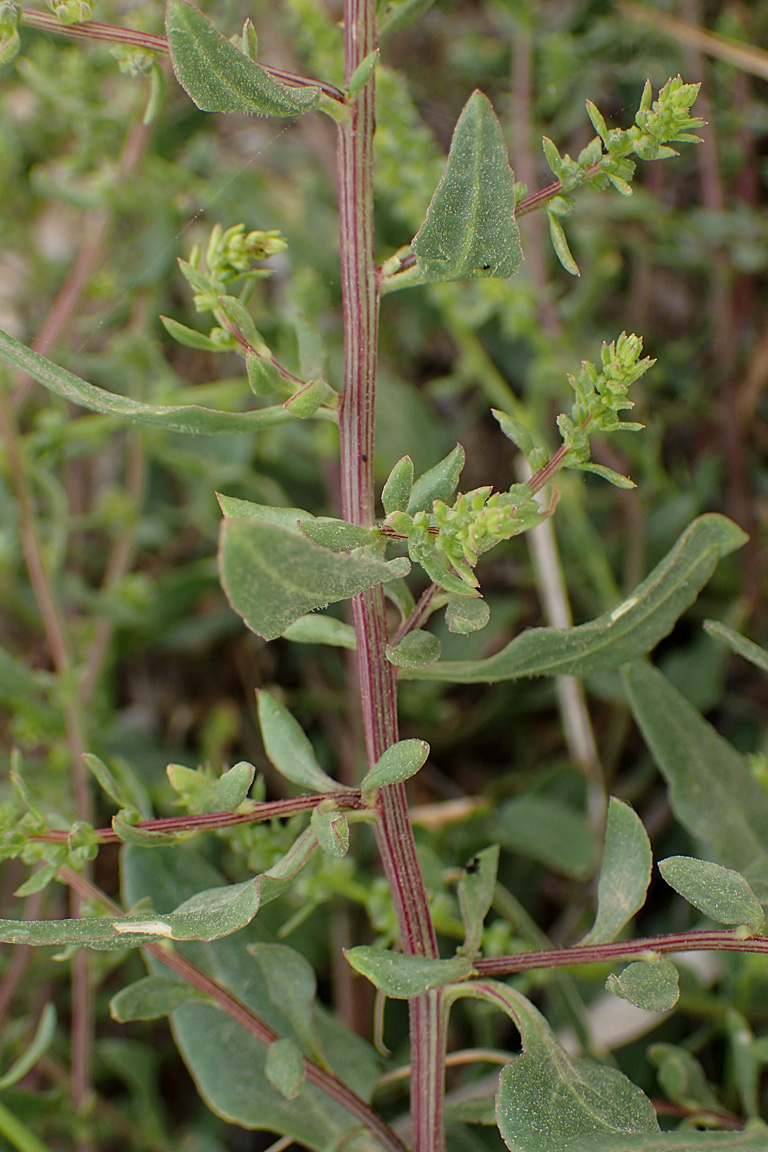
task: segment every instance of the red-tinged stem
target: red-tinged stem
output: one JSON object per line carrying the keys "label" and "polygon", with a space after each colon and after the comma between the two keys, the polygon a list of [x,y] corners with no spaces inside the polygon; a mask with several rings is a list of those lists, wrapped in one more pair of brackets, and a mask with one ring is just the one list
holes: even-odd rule
{"label": "red-tinged stem", "polygon": [[544,950],[478,960],[474,962],[475,971],[485,976],[508,975],[543,968],[550,969],[596,963],[606,963],[645,953],[677,953],[708,950],[768,953],[768,938],[752,937],[744,939],[738,932],[726,930],[705,930],[685,933],[674,933],[632,940],[595,945],[579,945],[569,948]]}
{"label": "red-tinged stem", "polygon": [[[24,25],[71,37],[122,43],[167,56],[170,51],[167,39],[158,35],[93,21],[88,21],[66,26],[54,15],[22,7],[20,23]],[[277,80],[295,87],[318,87],[327,95],[341,103],[344,99],[344,93],[332,84],[300,76],[266,65],[259,65]]]}
{"label": "red-tinged stem", "polygon": [[[220,984],[181,955],[160,944],[146,944],[141,947],[165,966],[209,997],[217,1006],[264,1045],[270,1045],[281,1037],[275,1032],[240,1000]],[[372,1108],[332,1073],[304,1057],[306,1079],[345,1108],[365,1126],[388,1152],[406,1152],[405,1147],[393,1130]],[[83,898],[95,899],[116,916],[123,915],[122,910],[101,891],[67,866],[59,870],[59,877]]]}
{"label": "red-tinged stem", "polygon": [[[342,506],[345,520],[367,527],[374,524],[373,450],[378,321],[378,287],[373,255],[373,178],[374,82],[365,85],[353,107],[350,123],[339,127],[338,160],[341,265],[345,338],[345,375],[340,420]],[[437,945],[410,824],[404,786],[396,785],[380,792],[378,842],[399,923],[402,949],[407,953],[437,957]],[[371,767],[398,737],[395,668],[386,660],[387,630],[383,592],[378,588],[353,598],[361,704],[367,759]],[[418,1152],[442,1152],[443,1065],[434,1056],[443,1050],[443,1025],[437,993],[410,1001],[411,1040],[413,1073],[411,1095],[414,1149]],[[344,0],[345,80],[376,47],[374,0]]]}
{"label": "red-tinged stem", "polygon": [[[307,795],[268,802],[255,803],[245,812],[223,812],[178,816],[146,820],[133,825],[136,830],[163,833],[197,832],[286,817],[317,806],[321,801],[332,800],[339,808],[360,809],[364,807],[359,790],[345,790],[337,792]],[[67,843],[71,834],[69,830],[50,830],[43,834],[30,836],[30,839],[54,843]],[[100,843],[114,843],[122,841],[120,835],[112,828],[104,828],[94,831]]]}

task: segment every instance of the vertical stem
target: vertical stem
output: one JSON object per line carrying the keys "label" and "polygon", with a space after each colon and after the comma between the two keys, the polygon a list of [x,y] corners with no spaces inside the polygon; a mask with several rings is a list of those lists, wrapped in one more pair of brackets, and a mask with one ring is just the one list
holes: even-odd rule
{"label": "vertical stem", "polygon": [[[351,123],[340,126],[338,154],[341,266],[345,337],[345,380],[340,416],[341,466],[343,515],[347,520],[367,527],[374,523],[373,452],[378,319],[378,298],[373,251],[373,141],[375,94],[373,80],[364,87],[352,109]],[[402,948],[408,953],[437,957],[437,945],[408,815],[404,786],[382,789],[380,803],[379,848],[398,918]],[[387,631],[383,592],[380,587],[353,599],[361,702],[367,759],[371,766],[398,737],[395,670],[386,658]],[[443,1143],[442,1124],[443,1078],[441,1055],[444,1045],[439,993],[411,1000],[412,1090],[413,1146],[416,1152],[440,1152]],[[376,47],[375,6],[373,0],[344,0],[345,72],[347,82],[358,65]]]}

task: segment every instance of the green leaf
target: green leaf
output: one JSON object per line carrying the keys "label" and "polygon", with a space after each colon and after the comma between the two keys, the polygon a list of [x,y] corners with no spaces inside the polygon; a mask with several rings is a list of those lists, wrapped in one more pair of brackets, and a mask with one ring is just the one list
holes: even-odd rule
{"label": "green leaf", "polygon": [[703,628],[711,635],[727,644],[732,651],[743,657],[762,670],[768,673],[768,651],[760,646],[747,639],[718,621],[706,620]]}
{"label": "green leaf", "polygon": [[479,597],[473,598],[466,596],[450,596],[446,608],[446,620],[450,632],[465,635],[481,630],[488,624],[490,617],[490,609],[485,601]]}
{"label": "green leaf", "polygon": [[418,669],[432,664],[439,659],[442,648],[440,640],[433,634],[420,629],[416,629],[407,633],[396,647],[387,646],[386,651],[387,660],[398,667],[406,669]]}
{"label": "green leaf", "polygon": [[231,518],[250,520],[278,525],[297,534],[301,532],[299,521],[306,522],[313,520],[312,514],[298,508],[264,505],[217,493],[218,502],[225,516]]}
{"label": "green leaf", "polygon": [[389,0],[383,7],[378,28],[379,38],[404,28],[417,19],[432,6],[435,0]]}
{"label": "green leaf", "polygon": [[538,445],[531,431],[517,419],[507,413],[497,409],[492,409],[492,414],[497,421],[504,435],[518,447],[528,461],[532,470],[536,471],[546,463],[547,455],[545,449]]}
{"label": "green leaf", "polygon": [[21,344],[0,328],[0,359],[30,375],[56,394],[74,403],[111,416],[162,427],[174,432],[205,434],[252,433],[255,429],[293,421],[294,417],[281,405],[240,413],[225,412],[194,405],[151,405],[106,391],[84,380]]}
{"label": "green leaf", "polygon": [[376,789],[404,781],[410,778],[419,771],[428,758],[430,749],[426,742],[418,739],[407,739],[396,742],[388,748],[364,778],[361,784],[362,798],[366,799]]}
{"label": "green leaf", "polygon": [[135,808],[121,810],[112,817],[111,824],[114,831],[124,843],[132,843],[146,847],[156,847],[178,842],[187,838],[189,833],[181,832],[166,832],[138,827],[140,815]]}
{"label": "green leaf", "polygon": [[372,77],[379,59],[380,53],[378,48],[365,57],[354,71],[347,86],[347,94],[349,99],[353,100]]}
{"label": "green leaf", "polygon": [[155,913],[143,913],[133,916],[87,918],[70,920],[17,921],[0,919],[0,941],[7,943],[24,943],[33,945],[64,944],[84,945],[100,949],[136,947],[151,940],[165,939],[182,940],[211,940],[233,933],[251,921],[259,907],[259,886],[253,879],[240,884],[227,885],[199,892],[162,918]]}
{"label": "green leaf", "polygon": [[219,558],[222,584],[231,605],[243,618],[250,629],[267,639],[276,639],[291,624],[309,611],[352,596],[406,573],[410,568],[409,562],[403,558],[387,562],[371,561],[332,552],[293,532],[266,522],[226,518],[222,525]]}
{"label": "green leaf", "polygon": [[336,518],[326,517],[314,517],[299,523],[301,532],[316,543],[337,552],[348,551],[375,543],[380,538],[373,530],[361,527]]}
{"label": "green leaf", "polygon": [[221,352],[221,346],[208,336],[196,330],[190,328],[169,317],[161,315],[160,320],[169,335],[181,345],[195,349],[213,352]]}
{"label": "green leaf", "polygon": [[628,965],[618,976],[610,974],[606,983],[606,989],[621,998],[646,1011],[657,1013],[668,1011],[674,1007],[679,997],[679,982],[677,969],[673,963],[664,956],[650,961],[638,961]]}
{"label": "green leaf", "polygon": [[338,791],[340,785],[326,774],[317,762],[312,745],[298,722],[278,699],[263,690],[257,690],[259,722],[266,753],[272,764],[282,776],[303,788],[320,793]]}
{"label": "green leaf", "polygon": [[458,956],[445,960],[410,955],[370,946],[357,946],[344,951],[345,957],[355,970],[365,976],[385,995],[394,999],[407,999],[420,995],[426,991],[467,979],[473,971],[471,960],[465,956]]}
{"label": "green leaf", "polygon": [[55,1007],[50,1002],[43,1007],[34,1037],[24,1052],[16,1059],[8,1070],[0,1078],[0,1091],[10,1087],[26,1076],[51,1045],[54,1039],[57,1019]]}
{"label": "green leaf", "polygon": [[548,217],[551,241],[558,259],[562,265],[572,276],[580,277],[580,272],[578,266],[570,250],[564,230],[557,215],[549,210]]}
{"label": "green leaf", "polygon": [[90,753],[85,753],[82,758],[106,794],[121,807],[131,807],[131,801],[124,794],[120,784],[106,764],[98,757]]}
{"label": "green leaf", "polygon": [[493,845],[477,853],[464,867],[458,888],[459,902],[465,929],[465,939],[460,951],[471,958],[480,954],[484,920],[491,906],[495,889],[499,857],[499,845]]}
{"label": "green leaf", "polygon": [[178,764],[168,764],[166,771],[171,785],[192,811],[203,813],[235,811],[246,798],[253,782],[255,771],[254,766],[246,762],[240,762],[218,778],[213,778],[203,771],[190,769]]}
{"label": "green leaf", "polygon": [[509,801],[501,807],[494,822],[492,832],[504,848],[535,860],[556,871],[575,879],[586,880],[592,873],[596,864],[597,846],[594,835],[585,817],[555,799],[533,794],[527,794]]}
{"label": "green leaf", "polygon": [[[634,1134],[608,1137],[596,1136],[577,1141],[567,1146],[569,1152],[706,1152],[711,1149],[715,1152],[765,1152],[768,1129],[760,1128],[737,1131],[703,1131],[688,1129],[652,1134]],[[515,1152],[556,1152],[551,1145],[521,1145],[515,1147]]]}
{"label": "green leaf", "polygon": [[410,456],[404,456],[393,468],[382,490],[381,497],[383,508],[387,516],[397,511],[406,511],[410,503],[414,477],[414,466]]}
{"label": "green leaf", "polygon": [[410,516],[420,511],[432,511],[434,501],[438,499],[448,503],[455,493],[465,461],[465,453],[462,445],[458,444],[449,454],[417,479],[413,485],[406,511]]}
{"label": "green leaf", "polygon": [[657,1079],[667,1098],[671,1101],[692,1110],[707,1109],[720,1110],[720,1103],[708,1082],[701,1064],[688,1050],[678,1045],[659,1043],[651,1046],[647,1051],[648,1059],[657,1067]]}
{"label": "green leaf", "polygon": [[[184,1005],[172,1013],[171,1024],[175,1041],[204,1101],[220,1116],[241,1127],[267,1130],[287,1135],[314,1152],[324,1152],[351,1142],[360,1121],[314,1086],[306,1084],[299,1104],[287,1100],[266,1080],[266,1048],[230,1017],[211,1004],[200,1002]],[[229,990],[281,1037],[290,1038],[311,1057],[293,1023],[297,1013],[306,1010],[306,1030],[317,1035],[313,1045],[325,1054],[326,1065],[361,1097],[369,1101],[381,1064],[369,1044],[348,1030],[314,999],[302,1010],[294,979],[302,958],[287,959],[288,950],[279,949],[273,958],[249,954],[247,946],[265,943],[258,918],[238,935],[212,942],[177,944],[175,949]],[[131,904],[148,897],[161,914],[187,897],[192,891],[222,883],[222,876],[197,853],[186,849],[147,851],[131,848],[125,850],[122,870],[125,902]],[[153,974],[165,971],[156,959],[148,959]],[[280,970],[286,977],[281,990]]]}
{"label": "green leaf", "polygon": [[631,706],[643,736],[668,786],[671,806],[678,820],[724,865],[741,870],[768,851],[768,795],[752,773],[746,760],[710,725],[661,672],[644,662],[637,661],[622,670]]}
{"label": "green leaf", "polygon": [[185,981],[158,976],[150,976],[139,980],[124,988],[110,999],[110,1013],[113,1019],[122,1023],[134,1020],[149,1020],[168,1015],[182,1005],[193,1001],[208,1000],[207,996],[190,983]]}
{"label": "green leaf", "polygon": [[354,651],[356,647],[356,635],[353,627],[334,618],[318,613],[302,616],[287,628],[282,634],[285,639],[300,643],[320,643],[332,646],[345,648]]}
{"label": "green leaf", "polygon": [[592,1141],[604,1136],[605,1150],[619,1148],[623,1133],[660,1134],[653,1106],[641,1090],[616,1069],[586,1059],[571,1057],[560,1045],[546,1020],[523,994],[506,985],[488,980],[473,980],[448,988],[443,994],[448,1005],[461,997],[472,997],[489,1002],[512,1018],[521,1035],[524,1053],[504,1067],[500,1075],[496,1107],[496,1120],[503,1139],[512,1152],[583,1152],[592,1147]]}
{"label": "green leaf", "polygon": [[167,34],[173,66],[179,82],[200,110],[211,112],[245,112],[268,116],[294,116],[315,108],[323,95],[319,87],[290,87],[277,81],[262,67],[249,59],[216,30],[203,14],[183,0],[169,0],[166,20]]}
{"label": "green leaf", "polygon": [[291,415],[304,419],[314,416],[320,407],[327,402],[332,394],[332,390],[324,379],[316,379],[308,382],[285,402],[284,406]]}
{"label": "green leaf", "polygon": [[246,368],[249,385],[253,393],[258,396],[265,396],[278,392],[286,393],[293,390],[292,383],[287,382],[275,364],[265,356],[259,355],[249,350],[246,353]]}
{"label": "green leaf", "polygon": [[301,377],[306,380],[311,380],[324,377],[324,371],[327,358],[327,353],[322,338],[316,329],[300,314],[296,314],[292,319],[298,346],[299,364]]}
{"label": "green leaf", "polygon": [[763,909],[747,881],[739,872],[711,862],[683,856],[673,856],[658,862],[658,868],[665,881],[689,902],[711,919],[722,924],[744,924],[754,931],[760,930],[765,922]]}
{"label": "green leaf", "polygon": [[609,805],[603,857],[598,884],[598,909],[594,925],[581,944],[599,944],[613,941],[625,925],[644,904],[652,870],[652,853],[649,839],[640,819],[630,806],[612,796]]}
{"label": "green leaf", "polygon": [[476,90],[464,107],[455,129],[444,173],[431,201],[425,221],[411,245],[426,280],[459,280],[486,277],[509,278],[517,271],[522,258],[518,228],[515,220],[514,181],[501,128],[489,100]]}
{"label": "green leaf", "polygon": [[267,1049],[265,1065],[265,1074],[268,1082],[288,1100],[294,1100],[304,1086],[306,1075],[304,1062],[300,1050],[290,1038],[275,1040]]}
{"label": "green leaf", "polygon": [[346,815],[334,804],[328,808],[323,805],[332,803],[331,801],[322,802],[312,811],[310,824],[320,847],[323,851],[332,856],[338,858],[345,856],[349,848],[349,827]]}
{"label": "green leaf", "polygon": [[313,1006],[317,989],[315,973],[312,967],[302,955],[290,947],[281,944],[257,943],[247,945],[247,950],[259,967],[270,1002],[286,1016],[304,1051],[318,1062],[326,1063],[316,1023],[313,1016]]}
{"label": "green leaf", "polygon": [[747,537],[733,522],[718,514],[709,514],[696,519],[681,536],[668,554],[634,592],[611,611],[586,624],[564,629],[539,628],[526,631],[493,656],[480,660],[445,662],[422,669],[408,669],[401,674],[407,679],[427,679],[466,683],[493,682],[530,676],[568,674],[581,676],[616,667],[649,651],[669,632],[677,619],[694,600],[713,572],[718,560],[743,545]]}

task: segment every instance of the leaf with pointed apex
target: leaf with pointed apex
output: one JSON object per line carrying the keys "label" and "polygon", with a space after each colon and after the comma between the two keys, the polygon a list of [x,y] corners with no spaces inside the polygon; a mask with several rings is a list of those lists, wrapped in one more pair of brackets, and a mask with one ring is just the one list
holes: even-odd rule
{"label": "leaf with pointed apex", "polygon": [[644,904],[652,870],[652,853],[649,839],[640,819],[629,805],[611,796],[609,805],[603,857],[598,884],[598,909],[594,925],[581,944],[607,943],[613,941],[625,925]]}
{"label": "leaf with pointed apex", "polygon": [[201,813],[210,813],[228,811],[235,811],[246,798],[253,782],[255,771],[254,766],[245,762],[240,762],[218,778],[213,778],[203,771],[190,769],[178,764],[169,764],[166,770],[171,786],[179,793],[190,810]]}
{"label": "leaf with pointed apex", "polygon": [[514,176],[510,168],[502,131],[489,100],[476,90],[466,104],[456,125],[445,170],[428,210],[426,219],[411,245],[426,280],[460,280],[488,277],[508,278],[515,274],[522,259],[519,233],[515,219]]}
{"label": "leaf with pointed apex", "polygon": [[406,510],[410,516],[420,511],[431,512],[435,500],[439,499],[447,503],[450,502],[456,490],[465,461],[465,452],[461,444],[457,444],[449,454],[417,479],[413,485]]}
{"label": "leaf with pointed apex", "polygon": [[407,999],[420,995],[426,991],[467,979],[473,971],[471,960],[465,956],[458,956],[445,960],[404,954],[381,948],[361,945],[344,950],[345,958],[355,970],[365,976],[385,995],[394,999]]}
{"label": "leaf with pointed apex", "polygon": [[348,99],[353,100],[372,77],[379,59],[380,53],[379,49],[376,49],[364,58],[355,70],[350,78],[347,88]]}
{"label": "leaf with pointed apex", "polygon": [[366,560],[329,551],[297,533],[263,521],[226,518],[222,524],[219,557],[222,585],[230,603],[251,630],[269,640],[279,637],[287,627],[309,611],[353,596],[393,578],[405,575],[411,569],[404,557],[387,562]]}
{"label": "leaf with pointed apex", "polygon": [[321,793],[337,791],[339,784],[326,774],[318,763],[311,743],[298,722],[281,702],[263,689],[257,692],[258,702],[258,714],[265,750],[270,761],[282,776],[302,788]]}
{"label": "leaf with pointed apex", "polygon": [[364,528],[333,517],[314,517],[299,523],[300,531],[317,544],[336,552],[347,551],[371,545],[379,539],[378,535],[371,529]]}
{"label": "leaf with pointed apex", "polygon": [[500,1075],[496,1106],[496,1120],[503,1139],[512,1152],[583,1152],[592,1147],[592,1141],[605,1138],[605,1150],[621,1147],[619,1138],[628,1132],[660,1135],[652,1104],[640,1089],[617,1070],[584,1058],[574,1058],[562,1048],[546,1020],[526,997],[510,986],[489,980],[473,980],[447,988],[443,994],[447,1005],[462,997],[476,998],[491,1003],[512,1018],[521,1035],[524,1052],[504,1067]]}
{"label": "leaf with pointed apex", "polygon": [[396,666],[405,669],[418,669],[432,664],[439,659],[442,646],[440,640],[433,634],[420,629],[416,629],[408,633],[395,648],[387,646],[386,653],[387,659]]}
{"label": "leaf with pointed apex", "polygon": [[34,1037],[26,1049],[0,1078],[0,1090],[3,1090],[19,1082],[33,1067],[49,1048],[55,1037],[57,1016],[53,1003],[47,1003],[42,1010],[37,1028]]}
{"label": "leaf with pointed apex", "polygon": [[664,956],[650,961],[637,961],[629,965],[618,975],[611,974],[606,983],[606,990],[646,1011],[657,1013],[671,1010],[679,998],[679,981],[677,969],[673,963]]}
{"label": "leaf with pointed apex", "polygon": [[465,939],[460,951],[471,957],[480,954],[484,920],[491,906],[495,888],[499,857],[499,845],[495,844],[479,852],[464,867],[458,888],[460,908],[465,928]]}
{"label": "leaf with pointed apex", "polygon": [[714,855],[718,863],[741,870],[766,853],[768,846],[768,797],[743,756],[714,729],[662,673],[644,661],[638,661],[622,669],[631,707],[644,738],[669,788],[671,806],[680,823]]}
{"label": "leaf with pointed apex", "polygon": [[219,411],[196,405],[152,405],[110,392],[84,380],[23,345],[0,328],[0,359],[30,375],[56,394],[74,403],[107,415],[165,428],[170,431],[200,434],[247,434],[257,429],[291,421],[295,418],[280,405],[240,413]]}
{"label": "leaf with pointed apex", "polygon": [[389,746],[361,783],[361,792],[364,800],[376,789],[404,781],[410,778],[419,771],[428,758],[430,749],[426,742],[418,739],[406,739]]}
{"label": "leaf with pointed apex", "polygon": [[399,460],[392,470],[382,490],[381,499],[386,516],[398,511],[406,511],[410,502],[414,478],[414,466],[410,456],[406,456]]}
{"label": "leaf with pointed apex", "polygon": [[299,526],[299,521],[308,522],[315,518],[310,513],[299,508],[265,505],[217,493],[217,499],[224,515],[227,517],[275,524],[298,534],[302,531]]}
{"label": "leaf with pointed apex", "polygon": [[768,673],[768,650],[754,643],[718,621],[706,620],[703,628],[712,636],[724,642],[735,653],[741,656],[763,671]]}
{"label": "leaf with pointed apex", "polygon": [[184,940],[211,940],[236,932],[252,920],[259,908],[259,887],[253,879],[240,884],[228,885],[199,892],[162,918],[152,912],[131,916],[87,918],[69,920],[18,921],[0,920],[0,941],[35,945],[62,944],[83,945],[99,949],[115,949],[138,946],[149,941],[161,939]]}
{"label": "leaf with pointed apex", "polygon": [[334,618],[320,613],[316,613],[302,616],[282,632],[283,638],[299,643],[319,643],[331,646],[345,648],[352,651],[356,649],[356,635],[353,627]]}
{"label": "leaf with pointed apex", "polygon": [[738,872],[711,862],[683,856],[673,856],[658,862],[658,868],[665,881],[687,901],[711,919],[722,924],[744,924],[754,931],[761,930],[765,923],[765,916],[761,905],[746,879]]}
{"label": "leaf with pointed apex", "polygon": [[670,551],[643,582],[615,608],[588,623],[571,628],[535,628],[522,633],[495,655],[481,660],[447,661],[423,668],[408,667],[402,674],[405,679],[423,679],[465,683],[495,682],[533,676],[566,674],[583,676],[622,665],[651,650],[671,629],[677,619],[694,600],[713,572],[718,560],[743,545],[748,537],[736,524],[719,514],[707,514],[692,522]]}
{"label": "leaf with pointed apex", "polygon": [[490,609],[486,601],[479,597],[474,598],[466,596],[450,596],[446,608],[446,620],[450,632],[465,635],[481,630],[488,624],[490,617]]}
{"label": "leaf with pointed apex", "polygon": [[91,753],[85,753],[82,758],[106,794],[121,807],[131,807],[131,800],[125,796],[120,784],[103,760]]}
{"label": "leaf with pointed apex", "polygon": [[557,215],[549,210],[548,215],[551,241],[558,259],[562,265],[572,276],[580,277],[580,271],[570,250],[563,227]]}
{"label": "leaf with pointed apex", "polygon": [[178,81],[199,109],[209,112],[243,112],[267,116],[294,116],[311,110],[317,106],[322,96],[321,88],[312,86],[291,87],[277,81],[262,67],[247,57],[225,38],[201,12],[183,0],[169,0],[166,21],[167,33],[172,62]]}
{"label": "leaf with pointed apex", "polygon": [[286,1016],[300,1041],[303,1049],[316,1061],[325,1063],[317,1027],[312,1012],[317,989],[317,984],[314,970],[302,955],[286,945],[267,943],[247,944],[247,949],[259,968],[264,980],[267,994],[273,1005]]}
{"label": "leaf with pointed apex", "polygon": [[199,350],[214,352],[222,351],[220,346],[209,336],[196,330],[192,329],[169,317],[161,315],[160,320],[167,332],[175,341],[183,346]]}
{"label": "leaf with pointed apex", "polygon": [[125,987],[110,1000],[110,1013],[113,1019],[121,1023],[136,1020],[153,1020],[169,1014],[182,1005],[194,1001],[206,1001],[208,997],[193,985],[185,981],[150,975]]}

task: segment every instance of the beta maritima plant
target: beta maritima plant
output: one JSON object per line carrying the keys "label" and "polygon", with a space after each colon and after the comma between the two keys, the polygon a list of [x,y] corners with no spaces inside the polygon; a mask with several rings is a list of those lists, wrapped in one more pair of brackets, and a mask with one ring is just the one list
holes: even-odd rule
{"label": "beta maritima plant", "polygon": [[[303,728],[276,694],[259,692],[258,715],[266,755],[295,793],[272,801],[252,764],[240,761],[221,775],[171,764],[167,775],[182,810],[170,817],[150,817],[128,774],[90,754],[84,761],[116,811],[110,828],[95,828],[82,801],[77,823],[49,818],[33,800],[16,757],[13,799],[3,808],[1,857],[39,865],[18,893],[33,893],[55,878],[77,897],[72,919],[0,921],[0,940],[75,950],[79,1108],[88,1085],[89,1000],[95,989],[82,949],[143,951],[148,974],[114,994],[110,1011],[119,1022],[169,1016],[177,1044],[207,1105],[229,1120],[320,1152],[348,1148],[442,1152],[451,1115],[445,1096],[448,1015],[456,1000],[472,998],[507,1016],[521,1037],[522,1053],[506,1060],[498,1082],[461,1115],[464,1123],[495,1123],[511,1152],[666,1152],[695,1148],[765,1152],[767,1129],[714,1131],[719,1119],[710,1109],[707,1133],[661,1130],[652,1101],[615,1067],[566,1052],[546,1018],[519,986],[497,979],[530,970],[635,960],[607,981],[610,992],[649,1010],[668,1011],[678,999],[677,970],[666,954],[705,949],[768,951],[762,906],[744,873],[751,860],[738,830],[716,841],[722,863],[680,856],[661,862],[663,880],[718,927],[637,940],[617,939],[643,904],[653,868],[649,836],[629,804],[609,800],[593,927],[580,943],[560,949],[488,949],[487,915],[510,895],[498,884],[499,845],[484,847],[455,878],[455,894],[431,900],[415,844],[404,784],[426,764],[430,749],[421,738],[399,739],[396,677],[472,683],[564,674],[583,677],[620,668],[643,735],[668,778],[689,772],[689,743],[703,765],[711,755],[728,775],[730,798],[750,829],[768,804],[734,751],[727,753],[699,714],[644,659],[704,586],[718,559],[742,545],[745,533],[722,515],[699,516],[641,584],[611,611],[577,627],[530,629],[490,656],[443,662],[437,637],[423,626],[444,606],[449,629],[463,636],[488,624],[479,561],[494,545],[537,527],[554,512],[559,492],[551,481],[563,467],[595,473],[623,488],[633,481],[592,460],[590,438],[642,427],[620,417],[633,406],[627,391],[651,366],[638,336],[623,334],[569,379],[575,402],[556,422],[563,443],[553,451],[539,430],[503,410],[493,414],[527,462],[530,477],[497,492],[487,483],[457,495],[465,455],[461,445],[419,477],[409,455],[395,463],[377,501],[373,469],[379,299],[389,293],[440,282],[512,277],[523,259],[517,220],[540,206],[547,209],[555,252],[569,272],[578,273],[560,221],[574,210],[579,185],[631,194],[636,162],[673,157],[672,143],[696,141],[702,121],[690,115],[698,87],[672,78],[654,99],[648,83],[630,129],[610,128],[592,102],[586,109],[597,134],[574,161],[543,140],[555,182],[535,193],[515,183],[500,125],[485,95],[471,94],[456,126],[444,172],[413,241],[375,264],[373,152],[379,37],[414,20],[427,5],[408,1],[387,7],[378,28],[374,0],[344,0],[344,86],[287,72],[261,61],[251,21],[231,40],[185,0],[168,0],[165,38],[99,25],[58,25],[171,60],[178,80],[199,110],[294,118],[316,109],[329,117],[337,134],[344,366],[336,380],[323,339],[298,309],[292,319],[297,355],[284,364],[263,336],[269,317],[254,315],[252,288],[287,245],[278,231],[238,223],[214,228],[207,246],[179,263],[198,313],[213,317],[207,332],[164,317],[167,332],[192,349],[240,354],[253,396],[242,413],[178,401],[156,406],[96,387],[0,332],[0,358],[76,404],[178,433],[269,436],[273,426],[314,418],[339,426],[341,505],[335,518],[220,495],[223,518],[219,556],[221,582],[234,610],[263,639],[344,647],[355,655],[365,765],[353,783],[325,770]],[[316,976],[304,955],[282,942],[303,916],[325,901],[358,903],[368,914],[379,943],[350,945],[345,960],[384,996],[408,1001],[410,1115],[402,1121],[372,1105],[384,1058],[316,1000]],[[186,841],[213,829],[257,872],[232,884]],[[121,905],[95,886],[88,865],[107,843],[121,843]],[[0,53],[7,64],[19,50],[18,24],[51,20],[6,3],[0,10]],[[360,823],[374,831],[379,876],[362,881],[351,830]],[[63,657],[57,667],[71,747],[77,747],[76,675]],[[34,1133],[2,1106],[0,1130],[17,1148],[38,1149]],[[262,930],[262,909],[275,900],[285,909],[280,939]],[[437,933],[458,935],[461,942],[451,956],[439,955]],[[61,19],[79,21],[91,10],[66,0]],[[350,601],[351,620],[324,612],[329,604]],[[136,73],[158,74],[144,56]],[[427,577],[410,586],[411,564]],[[160,108],[156,86],[147,116]]]}

